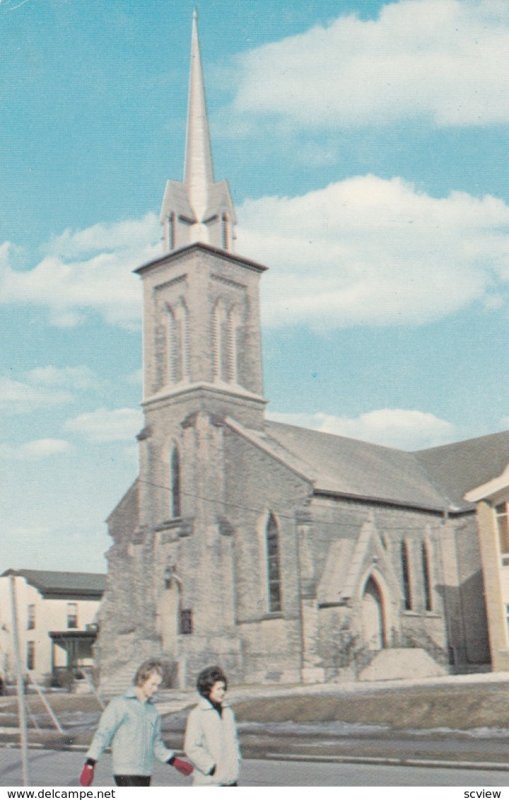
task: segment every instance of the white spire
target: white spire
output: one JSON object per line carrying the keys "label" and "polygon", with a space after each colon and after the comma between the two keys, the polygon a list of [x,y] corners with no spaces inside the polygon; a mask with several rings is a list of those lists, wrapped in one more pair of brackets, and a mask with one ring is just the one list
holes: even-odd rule
{"label": "white spire", "polygon": [[202,218],[207,209],[209,192],[214,180],[209,128],[197,25],[197,11],[194,9],[192,25],[191,58],[188,103],[187,134],[185,159],[184,180],[188,193],[189,201],[198,219]]}
{"label": "white spire", "polygon": [[227,250],[233,250],[235,214],[228,186],[226,181],[215,182],[205,93],[197,24],[197,14],[196,9],[193,13],[186,145],[183,182],[167,181],[161,215],[164,234],[164,250],[173,250],[197,241]]}

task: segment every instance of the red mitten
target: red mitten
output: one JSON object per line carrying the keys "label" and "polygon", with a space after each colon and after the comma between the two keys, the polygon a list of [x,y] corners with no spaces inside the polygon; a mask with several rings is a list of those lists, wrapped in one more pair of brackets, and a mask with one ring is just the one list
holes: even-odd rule
{"label": "red mitten", "polygon": [[93,783],[94,777],[94,767],[90,764],[86,763],[83,767],[80,775],[79,782],[81,786],[89,786]]}
{"label": "red mitten", "polygon": [[176,769],[182,774],[186,776],[191,775],[194,769],[192,765],[186,761],[183,760],[177,757],[176,757],[171,762],[172,766]]}

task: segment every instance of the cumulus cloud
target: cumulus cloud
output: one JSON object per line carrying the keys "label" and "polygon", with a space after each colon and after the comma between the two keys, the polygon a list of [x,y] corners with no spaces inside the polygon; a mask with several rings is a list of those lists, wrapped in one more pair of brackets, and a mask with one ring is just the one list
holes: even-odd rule
{"label": "cumulus cloud", "polygon": [[320,412],[312,414],[284,413],[269,413],[269,418],[277,421],[356,439],[405,450],[415,450],[439,445],[454,440],[455,429],[452,424],[429,413],[416,410],[385,408],[368,412],[353,418],[330,415]]}
{"label": "cumulus cloud", "polygon": [[[238,252],[267,264],[272,268],[262,281],[264,321],[273,326],[308,325],[316,330],[361,325],[419,324],[437,320],[479,301],[487,310],[500,308],[505,302],[509,281],[509,206],[494,196],[477,197],[455,191],[444,197],[432,197],[399,178],[387,179],[367,175],[353,177],[297,197],[266,197],[245,201],[239,209]],[[100,314],[109,324],[135,326],[141,314],[140,280],[130,274],[133,267],[160,253],[159,246],[148,244],[143,251],[141,240],[153,241],[158,224],[154,214],[139,220],[110,226],[98,225],[72,235],[68,232],[52,242],[61,242],[61,252],[83,255],[82,260],[66,261],[62,255],[48,255],[32,269],[15,269],[9,262],[9,247],[0,248],[0,303],[46,306],[53,324],[74,325],[91,313]],[[93,376],[77,366],[65,375],[52,366],[32,373],[41,386],[91,388]],[[90,248],[105,246],[108,241],[118,249],[92,253]]]}
{"label": "cumulus cloud", "polygon": [[[230,112],[230,130],[249,131],[249,120],[261,115],[305,128],[331,128],[390,123],[403,119],[425,118],[440,126],[464,126],[496,124],[509,121],[509,84],[506,78],[509,47],[509,6],[505,0],[403,0],[383,6],[377,19],[360,19],[354,15],[342,16],[323,26],[316,26],[304,33],[258,47],[237,57],[235,67],[236,92]],[[232,119],[232,113],[240,118],[236,125]]]}
{"label": "cumulus cloud", "polygon": [[133,269],[160,254],[160,247],[156,243],[161,235],[156,214],[149,213],[140,220],[129,220],[110,225],[99,224],[81,231],[68,231],[51,241],[42,260],[31,268],[14,269],[10,255],[12,249],[5,243],[0,250],[0,302],[6,304],[30,304],[48,308],[51,323],[62,328],[78,325],[88,312],[98,312],[108,323],[130,328],[138,324],[141,310],[141,297],[139,279],[131,274]]}
{"label": "cumulus cloud", "polygon": [[491,196],[477,198],[465,193],[453,192],[446,197],[432,197],[399,178],[388,180],[369,175],[348,179],[298,197],[268,197],[246,201],[239,210],[238,250],[272,267],[263,280],[264,299],[261,307],[270,325],[307,324],[318,329],[365,325],[420,324],[440,319],[479,300],[488,308],[498,307],[504,300],[509,280],[509,207],[501,200]]}
{"label": "cumulus cloud", "polygon": [[26,442],[19,445],[13,445],[4,443],[0,443],[0,458],[5,460],[28,461],[36,461],[45,459],[66,452],[70,446],[67,441],[59,439],[45,438]]}
{"label": "cumulus cloud", "polygon": [[141,411],[129,408],[112,409],[101,408],[91,412],[83,413],[67,421],[64,426],[66,430],[79,434],[89,441],[97,443],[107,443],[130,440],[141,430],[143,419]]}
{"label": "cumulus cloud", "polygon": [[0,409],[3,413],[16,414],[30,413],[36,410],[69,403],[73,398],[69,392],[64,390],[47,388],[43,386],[34,386],[29,383],[4,376],[0,376]]}
{"label": "cumulus cloud", "polygon": [[86,366],[68,367],[56,367],[48,364],[48,366],[35,368],[27,373],[28,380],[40,385],[54,387],[71,387],[77,389],[93,389],[97,387],[99,381],[93,370]]}

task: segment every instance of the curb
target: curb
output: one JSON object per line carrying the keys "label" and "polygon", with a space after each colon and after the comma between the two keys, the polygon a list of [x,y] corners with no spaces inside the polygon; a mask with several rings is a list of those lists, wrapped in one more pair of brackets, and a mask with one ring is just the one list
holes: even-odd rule
{"label": "curb", "polygon": [[509,771],[509,765],[501,762],[483,762],[439,760],[411,758],[400,758],[365,756],[337,756],[272,753],[265,754],[262,760],[277,760],[325,763],[357,763],[392,766],[405,766],[435,768],[441,768],[502,771]]}

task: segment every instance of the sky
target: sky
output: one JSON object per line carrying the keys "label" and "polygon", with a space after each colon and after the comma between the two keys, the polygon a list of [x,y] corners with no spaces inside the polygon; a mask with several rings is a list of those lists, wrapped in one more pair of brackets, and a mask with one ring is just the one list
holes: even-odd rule
{"label": "sky", "polygon": [[[509,3],[495,0],[199,0],[197,7],[217,181],[228,178],[238,214],[237,253],[268,265],[262,280],[263,354],[268,415],[275,419],[408,450],[421,449],[509,428],[509,391],[503,377],[509,369]],[[161,252],[159,212],[166,179],[182,179],[193,2],[181,0],[0,0],[0,306],[3,345],[0,349],[0,499],[3,517],[0,567],[103,571],[109,542],[105,521],[138,472],[136,434],[141,428],[141,290],[133,270]]]}

